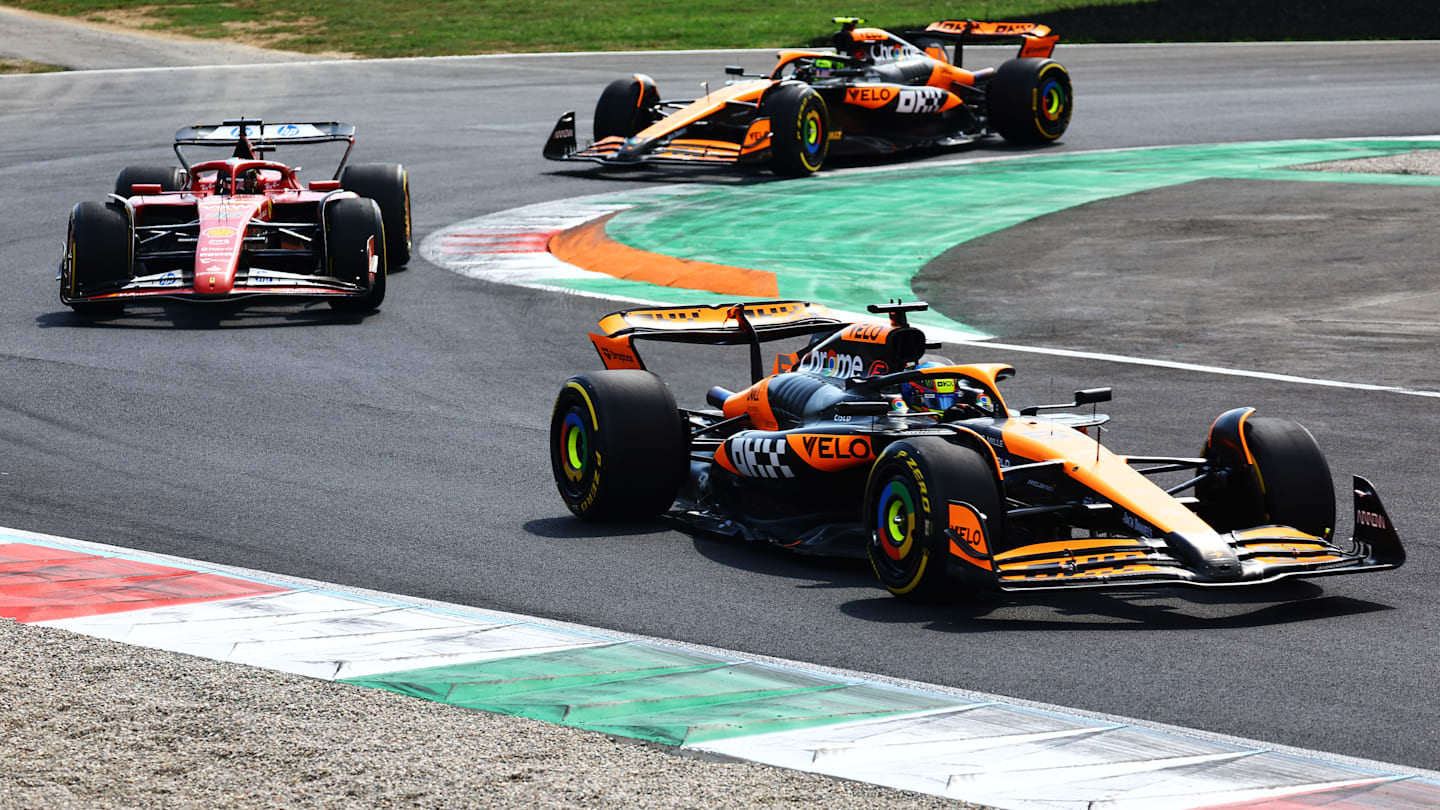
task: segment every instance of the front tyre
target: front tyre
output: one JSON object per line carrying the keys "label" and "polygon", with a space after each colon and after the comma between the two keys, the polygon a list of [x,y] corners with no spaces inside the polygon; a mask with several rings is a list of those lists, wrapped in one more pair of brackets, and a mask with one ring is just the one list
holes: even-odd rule
{"label": "front tyre", "polygon": [[[1219,418],[1202,453],[1214,470],[1224,474],[1201,482],[1196,486],[1200,516],[1218,531],[1228,531],[1268,524],[1288,526],[1328,540],[1336,524],[1336,502],[1330,468],[1324,454],[1311,433],[1299,423],[1281,418],[1256,416],[1233,410]],[[1235,439],[1243,433],[1243,443]]]}
{"label": "front tyre", "polygon": [[62,262],[60,286],[61,298],[78,314],[92,316],[115,315],[124,308],[119,301],[75,301],[69,300],[114,290],[131,278],[132,240],[128,215],[124,207],[116,203],[86,201],[78,204],[72,209],[68,230],[66,254]]}
{"label": "front tyre", "polygon": [[882,585],[896,597],[920,601],[958,601],[985,596],[994,590],[993,574],[967,563],[952,563],[950,528],[953,522],[969,529],[961,539],[983,555],[994,549],[1003,534],[1004,509],[1000,483],[991,461],[969,446],[951,444],[940,437],[920,437],[892,442],[872,467],[866,486],[864,519],[871,531],[866,552]]}
{"label": "front tyre", "polygon": [[990,128],[1008,141],[1019,144],[1042,144],[1056,140],[1067,130],[1073,110],[1073,96],[1069,74],[1061,64],[1052,60],[1039,58],[1016,58],[1002,63],[989,83],[986,95]]}
{"label": "front tyre", "polygon": [[647,519],[663,512],[672,504],[688,473],[689,436],[671,391],[657,375],[644,370],[605,370],[573,376],[559,392],[553,411],[549,440],[553,475],[563,501],[573,514],[586,521],[618,521]]}
{"label": "front tyre", "polygon": [[613,81],[603,90],[595,108],[594,121],[594,137],[597,141],[610,136],[631,137],[660,118],[655,109],[660,100],[656,82],[645,74],[637,74],[632,77]]}
{"label": "front tyre", "polygon": [[411,257],[412,235],[410,194],[408,184],[408,173],[401,164],[361,164],[345,167],[340,176],[341,187],[363,197],[374,200],[379,206],[384,224],[388,264],[396,268],[405,266]]}
{"label": "front tyre", "polygon": [[820,170],[827,156],[831,130],[828,108],[822,96],[811,88],[802,84],[784,84],[766,94],[761,106],[761,115],[771,118],[773,169],[776,174],[794,177],[807,176]]}
{"label": "front tyre", "polygon": [[367,312],[377,309],[385,298],[386,284],[386,244],[383,222],[379,207],[373,200],[364,198],[347,198],[331,202],[326,208],[326,274],[369,290],[362,295],[330,299],[331,308],[343,312]]}

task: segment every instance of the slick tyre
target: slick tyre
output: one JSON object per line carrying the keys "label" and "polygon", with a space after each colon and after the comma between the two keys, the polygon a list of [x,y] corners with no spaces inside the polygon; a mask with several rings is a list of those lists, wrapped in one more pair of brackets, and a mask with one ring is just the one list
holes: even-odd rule
{"label": "slick tyre", "polygon": [[613,81],[603,90],[595,108],[594,121],[594,137],[596,141],[610,136],[631,137],[659,119],[655,109],[660,100],[656,83],[647,75],[637,74],[631,77]]}
{"label": "slick tyre", "polygon": [[672,504],[688,472],[689,436],[671,391],[658,376],[644,370],[605,370],[573,376],[561,389],[552,414],[550,440],[552,471],[561,497],[572,513],[585,521],[618,521],[641,520],[661,514]]}
{"label": "slick tyre", "polygon": [[341,187],[376,202],[380,209],[384,225],[386,249],[390,269],[406,266],[411,257],[412,236],[410,191],[408,185],[408,173],[401,164],[361,164],[345,167],[340,176]]}
{"label": "slick tyre", "polygon": [[162,191],[179,191],[185,187],[187,178],[185,171],[177,167],[153,166],[127,166],[120,171],[116,180],[114,193],[118,196],[128,198],[133,196],[133,184],[155,184],[160,186]]}
{"label": "slick tyre", "polygon": [[794,177],[810,175],[821,169],[828,154],[831,129],[828,108],[823,98],[813,89],[801,84],[784,84],[770,91],[761,103],[761,114],[770,118],[772,137],[772,168],[776,174]]}
{"label": "slick tyre", "polygon": [[77,204],[72,210],[68,230],[66,253],[61,272],[61,298],[78,314],[96,316],[118,314],[124,306],[116,301],[74,301],[70,299],[98,294],[111,290],[131,278],[132,241],[129,218],[125,208],[118,204],[87,201]]}
{"label": "slick tyre", "polygon": [[1017,144],[1042,144],[1057,140],[1067,129],[1073,110],[1073,95],[1069,74],[1061,64],[1052,60],[1039,58],[1016,58],[1002,63],[989,83],[986,96],[990,128],[1008,141]]}
{"label": "slick tyre", "polygon": [[894,596],[915,601],[961,601],[987,597],[996,590],[992,572],[959,560],[950,551],[952,521],[962,528],[956,535],[984,559],[1003,535],[1004,510],[1000,483],[991,460],[969,446],[951,444],[940,437],[921,437],[893,442],[871,468],[865,491],[864,522],[870,528],[866,552],[881,584]]}
{"label": "slick tyre", "polygon": [[[385,298],[387,267],[383,222],[379,207],[373,200],[364,198],[346,198],[330,203],[326,208],[326,275],[369,288],[365,295],[330,299],[331,308],[343,312],[367,312],[377,309]],[[369,272],[373,261],[375,272],[372,280]]]}
{"label": "slick tyre", "polygon": [[[1336,521],[1336,502],[1330,468],[1321,448],[1308,430],[1292,420],[1251,415],[1240,423],[1244,436],[1243,447],[1232,441],[1224,441],[1213,435],[1203,453],[1212,466],[1226,471],[1223,484],[1206,481],[1196,486],[1201,517],[1221,532],[1269,524],[1285,525],[1327,539],[1332,535]],[[1250,460],[1243,453],[1248,448]]]}

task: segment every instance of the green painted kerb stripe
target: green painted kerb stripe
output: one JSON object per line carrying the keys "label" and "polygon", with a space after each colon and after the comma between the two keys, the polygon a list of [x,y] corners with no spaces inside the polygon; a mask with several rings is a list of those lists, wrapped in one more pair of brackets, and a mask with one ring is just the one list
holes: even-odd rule
{"label": "green painted kerb stripe", "polygon": [[524,717],[616,735],[674,745],[896,715],[970,704],[868,684],[857,684],[828,677],[637,643],[622,643],[351,679],[346,682],[481,710]]}
{"label": "green painted kerb stripe", "polygon": [[[955,245],[1045,215],[1090,202],[1203,179],[1224,178],[1440,185],[1440,178],[1402,175],[1358,174],[1285,170],[1298,164],[1385,155],[1440,148],[1440,142],[1419,140],[1350,140],[1266,142],[1138,149],[1097,153],[1069,153],[947,166],[919,166],[880,173],[821,174],[809,179],[727,187],[627,209],[608,222],[609,237],[633,247],[676,257],[771,271],[778,275],[780,297],[819,301],[851,312],[894,297],[914,298],[909,282],[925,264]],[[916,323],[969,329],[934,313],[925,313]]]}

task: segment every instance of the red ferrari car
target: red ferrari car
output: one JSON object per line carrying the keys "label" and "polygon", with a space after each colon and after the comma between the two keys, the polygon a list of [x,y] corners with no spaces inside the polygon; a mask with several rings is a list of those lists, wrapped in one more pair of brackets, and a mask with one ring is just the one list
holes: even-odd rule
{"label": "red ferrari car", "polygon": [[[242,119],[178,130],[173,147],[182,167],[130,166],[121,171],[109,200],[81,202],[71,210],[66,247],[58,275],[61,301],[83,315],[114,315],[126,305],[154,299],[210,301],[250,298],[324,298],[338,311],[370,311],[379,306],[385,294],[387,269],[407,264],[410,253],[410,204],[407,172],[399,164],[344,165],[354,144],[354,126],[334,122],[266,124],[259,120]],[[339,166],[331,178],[302,182],[294,167],[264,158],[279,145],[320,144],[335,142],[348,144]],[[232,151],[228,157],[191,162],[183,148],[219,147]]]}

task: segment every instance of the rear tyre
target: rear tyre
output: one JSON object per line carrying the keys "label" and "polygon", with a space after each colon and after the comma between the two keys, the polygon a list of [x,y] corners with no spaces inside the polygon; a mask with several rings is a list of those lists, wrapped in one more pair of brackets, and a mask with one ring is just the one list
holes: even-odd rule
{"label": "rear tyre", "polygon": [[408,186],[408,173],[401,164],[362,164],[345,167],[340,176],[341,187],[378,203],[384,224],[387,258],[391,267],[397,268],[405,266],[411,257],[412,237],[410,193]]}
{"label": "rear tyre", "polygon": [[761,114],[770,117],[772,136],[772,167],[776,174],[797,177],[809,175],[821,169],[827,156],[831,129],[828,108],[823,98],[813,89],[801,84],[784,84],[767,94],[761,104]]}
{"label": "rear tyre", "polygon": [[136,184],[159,184],[162,191],[179,191],[185,187],[187,178],[185,171],[178,167],[152,166],[127,166],[120,171],[115,184],[115,195],[127,198],[133,196],[132,186]]}
{"label": "rear tyre", "polygon": [[660,118],[654,109],[660,100],[656,83],[647,75],[637,74],[629,78],[612,81],[602,92],[595,109],[594,120],[594,136],[596,141],[610,136],[631,137]]}
{"label": "rear tyre", "polygon": [[1286,525],[1323,538],[1332,536],[1336,521],[1336,502],[1329,464],[1313,435],[1300,424],[1290,420],[1252,415],[1243,421],[1244,443],[1255,463],[1250,464],[1234,443],[1211,440],[1203,451],[1212,466],[1228,470],[1224,483],[1202,482],[1196,486],[1200,515],[1220,532],[1268,524]]}
{"label": "rear tyre", "polygon": [[983,597],[995,591],[993,574],[964,563],[952,564],[950,548],[951,501],[967,505],[979,517],[970,521],[980,527],[982,536],[964,538],[992,552],[1003,535],[1004,509],[999,480],[991,461],[969,446],[955,445],[937,437],[921,437],[894,442],[883,452],[872,468],[866,485],[864,522],[871,528],[866,551],[880,583],[896,597],[920,601],[958,601]]}
{"label": "rear tyre", "polygon": [[986,95],[990,127],[1008,141],[1019,144],[1040,144],[1057,140],[1067,129],[1073,110],[1073,96],[1069,74],[1061,64],[1052,60],[1039,58],[1017,58],[1002,63],[989,83]]}
{"label": "rear tyre", "polygon": [[[68,231],[66,254],[62,267],[60,286],[62,300],[93,295],[113,289],[130,278],[131,235],[128,214],[120,204],[86,201],[76,205],[72,210]],[[124,306],[117,301],[66,301],[77,314],[97,316],[118,314]]]}
{"label": "rear tyre", "polygon": [[[330,299],[332,309],[345,312],[368,312],[379,307],[384,298],[386,289],[386,257],[383,221],[378,205],[370,198],[347,198],[333,202],[326,207],[326,274],[370,289],[365,295]],[[372,264],[376,267],[373,279],[370,274]]]}
{"label": "rear tyre", "polygon": [[651,518],[665,511],[672,504],[688,473],[689,436],[671,391],[657,375],[644,370],[605,370],[571,377],[558,395],[551,418],[550,449],[553,475],[563,501],[573,514],[586,521],[621,521]]}

